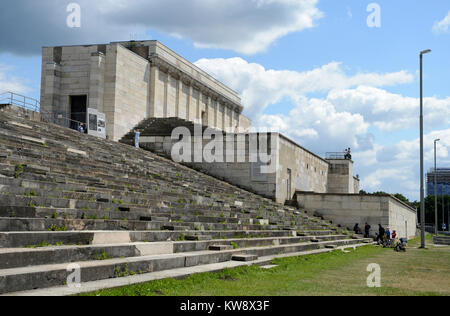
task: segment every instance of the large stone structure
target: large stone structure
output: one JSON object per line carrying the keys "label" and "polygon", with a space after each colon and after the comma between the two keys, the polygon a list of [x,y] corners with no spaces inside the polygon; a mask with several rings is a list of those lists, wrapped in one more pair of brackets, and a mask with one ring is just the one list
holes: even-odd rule
{"label": "large stone structure", "polygon": [[[265,141],[258,138],[261,134],[250,131],[251,121],[242,114],[243,108],[238,94],[157,41],[130,41],[98,45],[43,47],[42,68],[41,109],[43,115],[74,120],[71,127],[75,128],[78,122],[87,122],[91,133],[91,117],[87,118],[87,112],[105,116],[107,137],[112,140],[132,143],[135,127],[143,130],[141,142],[143,147],[172,156],[173,149],[180,141],[180,137],[172,137],[173,128],[184,126],[190,132],[200,129],[201,134],[209,127],[222,135],[223,148],[233,147],[232,153],[225,151],[220,161],[204,161],[203,150],[210,142],[212,138],[200,138],[200,151],[196,149],[199,144],[192,138],[192,157],[187,163],[191,166],[233,184],[270,198],[280,203],[301,198],[301,194],[320,194],[330,199],[335,194],[348,195],[350,200],[356,198],[359,191],[359,179],[353,176],[353,160],[345,159],[342,154],[324,159],[313,153],[279,133],[267,133]],[[369,212],[371,217],[389,218],[389,224],[398,222],[393,217],[410,215],[410,210],[405,211],[399,205],[382,210],[361,208],[361,214],[352,214],[358,210],[351,208],[351,222]],[[338,207],[327,212],[327,216],[341,218],[349,217]],[[261,151],[270,155],[270,162],[255,158]],[[408,225],[415,226],[415,221],[408,217]],[[413,229],[408,226],[404,233],[409,234]],[[332,204],[323,201],[322,208]],[[268,165],[272,167],[263,172]],[[195,157],[200,152],[200,159]]]}
{"label": "large stone structure", "polygon": [[152,117],[163,118],[175,117],[224,130],[232,130],[236,128],[249,129],[251,121],[242,114],[243,108],[238,94],[157,41],[137,41],[95,45],[52,47],[44,47],[42,59],[41,110],[56,116],[68,117],[76,121],[86,122],[87,109],[90,108],[106,114],[107,134],[109,139],[118,140],[144,119]]}
{"label": "large stone structure", "polygon": [[[211,137],[206,137],[206,127],[194,124],[178,119],[150,119],[141,123],[145,128],[140,141],[141,146],[152,151],[162,153],[172,159],[180,151],[179,146],[183,142],[178,135],[172,135],[175,128],[185,127],[183,138],[188,134],[191,143],[183,147],[190,149],[191,153],[188,157],[184,157],[178,161],[204,172],[282,203],[293,199],[296,191],[301,191],[321,193],[359,193],[359,180],[353,176],[353,161],[348,159],[339,159],[327,160],[315,154],[280,133],[258,133],[254,132],[236,133],[228,133],[217,130],[208,130],[214,133],[218,133],[222,139],[216,146],[215,151],[223,152],[221,156],[211,161],[205,158],[205,150],[211,149]],[[134,135],[130,132],[123,141],[132,144]],[[264,161],[260,159],[261,154],[267,155],[268,159]],[[200,141],[194,137],[200,134]]]}

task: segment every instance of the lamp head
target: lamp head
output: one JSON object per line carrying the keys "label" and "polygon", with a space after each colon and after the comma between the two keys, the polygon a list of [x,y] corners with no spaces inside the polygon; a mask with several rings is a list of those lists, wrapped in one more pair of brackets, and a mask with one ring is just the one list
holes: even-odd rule
{"label": "lamp head", "polygon": [[432,49],[426,49],[428,50],[421,51],[420,55],[424,55],[425,54],[433,52],[430,50]]}

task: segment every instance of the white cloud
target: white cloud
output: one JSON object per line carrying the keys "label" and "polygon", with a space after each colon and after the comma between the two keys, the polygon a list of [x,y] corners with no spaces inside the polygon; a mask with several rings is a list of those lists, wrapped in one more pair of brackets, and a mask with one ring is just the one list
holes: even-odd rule
{"label": "white cloud", "polygon": [[[255,125],[269,127],[273,130],[275,129],[292,138],[300,143],[309,149],[325,155],[324,149],[327,151],[340,151],[347,147],[359,148],[358,136],[366,134],[369,126],[361,115],[347,112],[337,112],[335,108],[331,103],[318,99],[309,99],[305,97],[300,97],[295,107],[290,111],[289,115],[263,115],[255,123]],[[369,147],[373,147],[371,143]]]}
{"label": "white cloud", "polygon": [[30,88],[23,83],[23,81],[16,77],[9,74],[11,70],[11,68],[4,65],[0,64],[0,94],[5,92],[26,93],[32,90]]}
{"label": "white cloud", "polygon": [[[420,100],[417,98],[406,97],[398,94],[394,94],[382,89],[366,86],[360,86],[355,89],[339,90],[332,90],[328,96],[327,100],[336,106],[338,110],[361,114],[370,123],[375,125],[379,130],[389,132],[413,127],[418,125]],[[435,97],[424,98],[425,125],[439,127],[444,127],[450,125],[450,97],[443,99],[439,99]]]}
{"label": "white cloud", "polygon": [[[40,47],[67,44],[84,44],[94,42],[104,42],[130,39],[130,34],[138,33],[143,34],[150,29],[181,38],[191,39],[196,47],[201,47],[227,49],[246,54],[253,54],[264,51],[278,39],[291,33],[298,32],[315,27],[323,14],[317,7],[318,0],[192,0],[188,1],[172,0],[99,0],[95,1],[85,0],[77,0],[81,7],[81,29],[68,29],[66,23],[67,12],[65,7],[68,3],[56,1],[40,1],[39,6],[35,6],[35,0],[2,0],[2,4],[9,10],[0,10],[0,37],[4,40],[0,44],[0,51],[26,53],[32,49],[34,54],[39,52]],[[17,23],[16,16],[20,16],[21,23]]]}
{"label": "white cloud", "polygon": [[[362,187],[367,191],[377,191],[382,189],[391,193],[402,193],[411,199],[417,200],[420,187],[420,138],[409,141],[400,141],[391,146],[387,146],[375,145],[373,150],[354,154],[355,159],[358,171],[364,175],[361,180]],[[424,158],[425,172],[428,172],[434,165],[434,139],[441,139],[437,146],[437,156],[438,166],[448,166],[450,163],[450,129],[444,129],[431,132],[424,135]]]}
{"label": "white cloud", "polygon": [[435,22],[434,26],[433,27],[433,32],[436,33],[445,33],[449,31],[450,29],[450,10],[449,12],[445,18],[443,20]]}
{"label": "white cloud", "polygon": [[271,104],[275,104],[285,97],[290,98],[294,103],[298,102],[299,97],[310,93],[327,92],[333,89],[339,90],[362,85],[376,87],[389,86],[413,82],[414,76],[404,71],[384,74],[370,73],[359,73],[352,76],[348,75],[343,71],[341,63],[333,62],[306,72],[299,72],[287,70],[266,70],[262,65],[248,62],[241,58],[232,58],[228,59],[202,59],[194,63],[219,79],[241,94],[246,113],[254,118],[259,116]]}
{"label": "white cloud", "polygon": [[[411,199],[417,199],[419,188],[419,140],[400,141],[392,145],[381,145],[370,131],[374,129],[386,133],[406,130],[418,125],[419,99],[385,91],[384,87],[406,84],[414,82],[414,76],[405,71],[381,74],[377,73],[359,73],[352,75],[346,73],[342,64],[335,62],[304,72],[281,70],[269,70],[258,64],[248,62],[240,58],[199,60],[196,64],[210,73],[240,93],[244,107],[256,126],[269,128],[282,133],[319,155],[323,155],[327,152],[340,151],[348,147],[352,147],[355,164],[355,173],[361,175],[362,188],[368,191],[377,191],[381,190],[393,193],[403,193]],[[442,130],[430,133],[425,136],[426,168],[431,166],[433,158],[433,139],[438,138],[443,139],[438,148],[438,158],[441,164],[450,164],[450,98],[425,97],[425,125]],[[273,107],[285,100],[292,102],[292,108],[285,114],[265,114],[264,110],[269,106]],[[324,98],[316,96],[325,92]]]}

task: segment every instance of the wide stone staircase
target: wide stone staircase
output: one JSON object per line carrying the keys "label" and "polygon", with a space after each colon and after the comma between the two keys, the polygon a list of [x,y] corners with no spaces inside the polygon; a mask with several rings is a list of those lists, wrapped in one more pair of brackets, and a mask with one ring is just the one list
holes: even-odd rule
{"label": "wide stone staircase", "polygon": [[61,287],[65,286],[69,277],[68,264],[76,264],[80,267],[82,287],[87,283],[148,274],[176,269],[239,261],[255,262],[259,259],[335,247],[357,245],[370,242],[318,218],[309,216],[303,211],[284,206],[173,162],[149,152],[123,144],[97,138],[55,125],[28,119],[26,111],[3,107],[0,111],[0,294]]}

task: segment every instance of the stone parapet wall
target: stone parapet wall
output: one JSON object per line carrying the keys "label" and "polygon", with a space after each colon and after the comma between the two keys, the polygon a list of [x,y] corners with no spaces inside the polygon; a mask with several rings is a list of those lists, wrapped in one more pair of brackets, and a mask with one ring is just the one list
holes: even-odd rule
{"label": "stone parapet wall", "polygon": [[384,196],[359,195],[355,194],[319,194],[308,192],[297,192],[296,195],[299,206],[310,212],[320,215],[336,224],[352,229],[357,222],[363,231],[366,221],[371,227],[371,235],[374,236],[378,231],[378,224],[381,224],[385,228],[389,227],[391,231],[396,230],[399,237],[406,237],[410,238],[416,236],[417,218],[417,214],[414,209],[393,197],[388,195]]}

